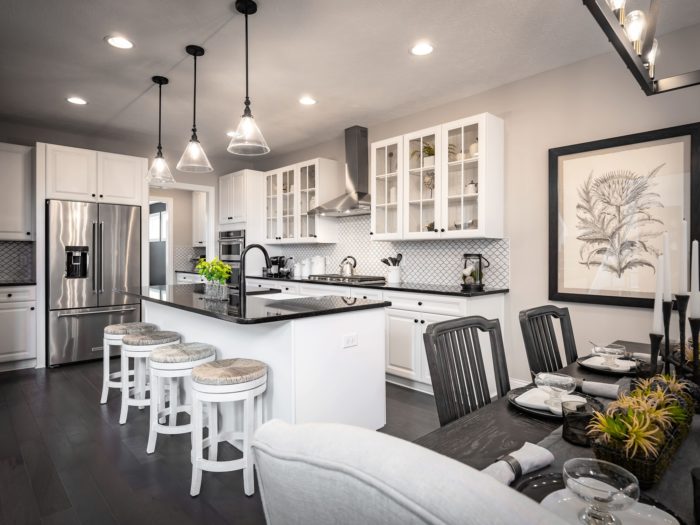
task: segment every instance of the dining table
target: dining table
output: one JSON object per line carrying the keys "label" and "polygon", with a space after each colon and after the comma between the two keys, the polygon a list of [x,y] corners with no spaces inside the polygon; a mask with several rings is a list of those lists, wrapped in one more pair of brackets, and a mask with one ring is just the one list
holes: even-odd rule
{"label": "dining table", "polygon": [[[495,462],[502,456],[518,449],[526,442],[537,444],[550,448],[545,443],[552,443],[552,435],[558,435],[560,442],[562,420],[531,415],[511,405],[506,395],[415,440],[417,444],[480,470]],[[679,451],[679,456],[690,440],[693,450],[685,452],[694,464],[685,466],[677,456],[672,462],[668,472],[655,488],[650,492],[653,498],[659,500],[659,494],[673,493],[672,503],[664,501],[664,505],[685,523],[693,523],[693,487],[690,474],[691,468],[700,466],[700,436],[691,428],[691,434]],[[620,382],[622,376],[606,373],[601,373],[573,362],[557,371],[579,379],[611,384]],[[650,344],[619,340],[614,343],[624,345],[629,352],[650,354]],[[572,457],[593,457],[592,449],[571,445],[563,448]],[[553,451],[558,466],[569,457],[557,457],[557,453]],[[688,476],[678,481],[678,471]],[[684,490],[686,494],[675,494]]]}

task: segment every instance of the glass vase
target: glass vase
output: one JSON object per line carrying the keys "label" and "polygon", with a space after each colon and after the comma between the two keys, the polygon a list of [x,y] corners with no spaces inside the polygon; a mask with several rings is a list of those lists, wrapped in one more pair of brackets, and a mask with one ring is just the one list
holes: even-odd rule
{"label": "glass vase", "polygon": [[228,287],[224,284],[217,282],[205,282],[205,297],[212,300],[227,301],[228,299]]}

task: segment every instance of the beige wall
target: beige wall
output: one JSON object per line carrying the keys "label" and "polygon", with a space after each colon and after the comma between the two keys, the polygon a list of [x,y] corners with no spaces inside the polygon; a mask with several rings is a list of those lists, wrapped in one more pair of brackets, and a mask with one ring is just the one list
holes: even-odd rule
{"label": "beige wall", "polygon": [[192,247],[192,191],[184,190],[168,190],[152,188],[149,195],[150,200],[158,200],[158,198],[169,198],[173,199],[173,208],[170,213],[170,220],[173,221],[173,246],[183,246]]}
{"label": "beige wall", "polygon": [[[548,303],[548,164],[547,155],[550,148],[700,121],[700,86],[652,97],[645,96],[618,56],[611,53],[531,77],[485,93],[382,124],[368,125],[371,142],[478,113],[490,112],[505,120],[506,214],[506,235],[511,241],[511,292],[506,297],[506,340],[510,376],[525,379],[529,376],[518,320],[518,312],[525,308]],[[571,310],[579,351],[587,350],[589,339],[603,342],[618,339],[645,341],[651,322],[651,311],[642,309],[561,303]],[[700,47],[700,25],[662,38],[662,46],[666,70],[676,74],[697,67],[697,51]],[[269,158],[256,164],[256,169],[268,169],[316,156],[326,156],[344,161],[343,142],[336,140],[290,155]]]}

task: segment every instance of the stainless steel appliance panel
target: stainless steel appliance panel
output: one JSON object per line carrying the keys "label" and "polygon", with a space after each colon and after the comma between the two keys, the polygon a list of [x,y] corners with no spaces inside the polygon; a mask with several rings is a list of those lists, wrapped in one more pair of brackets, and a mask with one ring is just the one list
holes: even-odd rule
{"label": "stainless steel appliance panel", "polygon": [[[50,200],[46,202],[48,227],[47,232],[48,248],[47,253],[49,297],[48,304],[49,309],[62,309],[97,306],[98,301],[96,265],[99,259],[96,247],[98,219],[98,208],[96,204],[80,202]],[[82,257],[87,259],[83,265],[85,272],[76,276],[68,276],[72,258],[79,256],[77,249],[82,250]]]}
{"label": "stainless steel appliance panel", "polygon": [[234,230],[230,231],[223,231],[219,232],[219,259],[225,262],[235,262],[240,261],[240,257],[245,247],[245,230]]}
{"label": "stainless steel appliance panel", "polygon": [[[90,308],[50,311],[48,318],[50,336],[48,340],[48,365],[52,366],[67,363],[102,358],[103,346],[103,331],[105,326],[119,323],[140,321],[140,305],[128,305],[120,307],[100,308]],[[110,355],[118,355],[118,348],[114,348]]]}
{"label": "stainless steel appliance panel", "polygon": [[98,216],[98,251],[100,255],[100,262],[97,281],[99,292],[99,306],[123,305],[138,302],[133,298],[114,291],[116,289],[139,289],[141,280],[141,211],[139,207],[133,206],[106,204],[100,204]]}

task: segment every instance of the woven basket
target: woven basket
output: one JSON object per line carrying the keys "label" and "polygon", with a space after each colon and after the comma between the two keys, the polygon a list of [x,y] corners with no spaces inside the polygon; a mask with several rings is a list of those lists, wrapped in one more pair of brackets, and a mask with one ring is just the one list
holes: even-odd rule
{"label": "woven basket", "polygon": [[688,434],[690,428],[688,424],[677,426],[666,442],[656,458],[628,458],[621,448],[607,445],[597,440],[593,442],[592,447],[596,458],[616,464],[632,472],[638,479],[641,489],[648,489],[660,481],[668,467],[674,455]]}

